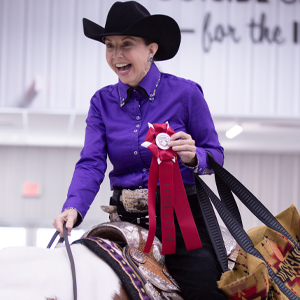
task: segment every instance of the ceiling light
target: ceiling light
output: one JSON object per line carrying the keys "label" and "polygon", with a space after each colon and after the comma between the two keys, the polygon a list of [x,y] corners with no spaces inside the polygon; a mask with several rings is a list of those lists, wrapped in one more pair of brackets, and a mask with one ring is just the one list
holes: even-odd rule
{"label": "ceiling light", "polygon": [[243,128],[239,125],[234,125],[233,127],[226,131],[226,137],[230,139],[234,138],[235,137],[243,131]]}

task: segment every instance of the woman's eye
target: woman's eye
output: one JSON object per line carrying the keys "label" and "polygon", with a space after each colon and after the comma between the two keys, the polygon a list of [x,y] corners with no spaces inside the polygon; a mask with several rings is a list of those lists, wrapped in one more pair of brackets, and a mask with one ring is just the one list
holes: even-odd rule
{"label": "woman's eye", "polygon": [[108,48],[113,48],[113,45],[109,43],[107,43],[106,46]]}
{"label": "woman's eye", "polygon": [[123,47],[128,47],[132,45],[132,43],[130,42],[124,42]]}

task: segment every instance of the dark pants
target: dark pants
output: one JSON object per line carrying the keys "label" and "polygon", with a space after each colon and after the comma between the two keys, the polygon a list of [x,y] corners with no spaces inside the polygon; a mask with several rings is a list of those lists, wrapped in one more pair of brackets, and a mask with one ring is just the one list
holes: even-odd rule
{"label": "dark pants", "polygon": [[[228,298],[217,288],[217,283],[222,273],[221,268],[216,256],[207,231],[198,202],[197,195],[195,194],[187,197],[196,223],[203,247],[192,251],[187,251],[184,242],[176,217],[175,216],[176,239],[176,252],[177,253],[165,256],[166,265],[170,273],[178,283],[182,291],[184,300],[209,300],[223,300]],[[156,235],[161,241],[161,233],[160,218],[157,218],[157,228]],[[158,196],[156,208],[157,215],[160,215],[159,211],[159,198]],[[148,225],[142,225],[144,228],[148,229]]]}

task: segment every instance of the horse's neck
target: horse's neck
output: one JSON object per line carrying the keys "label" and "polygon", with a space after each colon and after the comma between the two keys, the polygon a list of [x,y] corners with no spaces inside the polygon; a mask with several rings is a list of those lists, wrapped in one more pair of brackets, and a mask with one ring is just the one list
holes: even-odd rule
{"label": "horse's neck", "polygon": [[[73,299],[71,270],[65,247],[52,250],[39,248],[23,247],[18,248],[7,248],[0,251],[0,299],[12,300],[19,299],[25,300],[53,298],[66,300]],[[72,248],[75,264],[77,277],[78,295],[78,299],[113,299],[113,294],[119,291],[120,287],[120,282],[117,276],[108,265],[87,249],[81,245],[73,245]]]}

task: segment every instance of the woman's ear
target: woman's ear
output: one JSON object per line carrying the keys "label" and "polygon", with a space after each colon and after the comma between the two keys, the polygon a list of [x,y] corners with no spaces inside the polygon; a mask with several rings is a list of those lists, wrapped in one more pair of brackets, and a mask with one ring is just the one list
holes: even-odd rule
{"label": "woman's ear", "polygon": [[158,49],[158,44],[153,42],[154,43],[152,43],[148,45],[149,49],[149,53],[153,58],[156,53]]}

